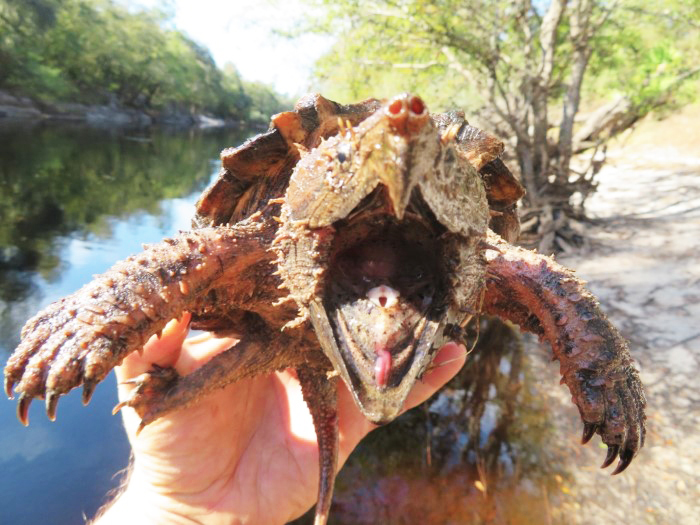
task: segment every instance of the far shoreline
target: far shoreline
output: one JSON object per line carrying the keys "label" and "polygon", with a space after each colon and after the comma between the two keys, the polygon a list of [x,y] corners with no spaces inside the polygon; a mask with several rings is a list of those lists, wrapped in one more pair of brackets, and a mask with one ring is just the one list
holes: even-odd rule
{"label": "far shoreline", "polygon": [[161,126],[183,128],[211,128],[255,126],[259,123],[254,121],[249,122],[203,113],[189,112],[174,108],[163,110],[128,108],[113,102],[109,104],[85,104],[74,102],[56,102],[50,103],[0,90],[0,124],[45,121],[84,124],[95,127],[146,128],[153,126]]}

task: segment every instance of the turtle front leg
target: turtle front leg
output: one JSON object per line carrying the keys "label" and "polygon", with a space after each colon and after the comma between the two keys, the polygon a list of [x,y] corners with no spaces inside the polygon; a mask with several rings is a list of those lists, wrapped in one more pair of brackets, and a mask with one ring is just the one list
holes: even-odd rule
{"label": "turtle front leg", "polygon": [[223,388],[237,381],[281,370],[302,361],[305,354],[308,350],[304,343],[297,338],[277,333],[262,322],[250,321],[248,330],[241,340],[228,349],[217,355],[192,373],[182,376],[173,368],[154,367],[152,370],[125,382],[134,386],[128,398],[118,404],[113,411],[115,413],[123,407],[132,407],[142,419],[137,432],[157,419],[167,414],[191,405],[210,393]]}
{"label": "turtle front leg", "polygon": [[555,358],[559,360],[563,383],[567,384],[584,423],[582,442],[586,443],[597,432],[608,446],[607,456],[601,468],[608,467],[619,454],[619,462],[613,474],[621,473],[630,463],[645,442],[645,394],[626,342],[600,309],[598,302],[584,287],[584,283],[569,270],[556,263],[552,258],[513,246],[491,232],[487,241],[497,250],[487,250],[487,284],[483,308],[485,312],[512,321],[524,330],[535,333],[551,344]]}
{"label": "turtle front leg", "polygon": [[84,384],[83,401],[87,405],[97,384],[130,352],[140,349],[151,335],[159,333],[170,319],[178,317],[196,303],[207,290],[232,276],[240,275],[248,265],[268,257],[267,250],[274,231],[261,222],[248,221],[233,227],[206,228],[186,233],[146,248],[144,252],[120,262],[73,294],[50,305],[26,323],[22,331],[22,340],[5,367],[5,391],[11,399],[14,390],[19,395],[18,418],[26,426],[29,405],[33,398],[45,398],[48,417],[54,420],[58,398],[79,385]]}

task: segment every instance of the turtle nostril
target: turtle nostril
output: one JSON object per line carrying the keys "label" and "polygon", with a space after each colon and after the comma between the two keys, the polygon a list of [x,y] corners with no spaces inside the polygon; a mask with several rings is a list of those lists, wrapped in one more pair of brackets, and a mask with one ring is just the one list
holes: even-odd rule
{"label": "turtle nostril", "polygon": [[387,109],[388,109],[389,113],[393,114],[394,115],[398,115],[402,112],[403,108],[403,101],[398,98],[392,102]]}
{"label": "turtle nostril", "polygon": [[420,97],[415,96],[411,98],[409,104],[410,110],[417,115],[421,115],[425,109],[425,105]]}

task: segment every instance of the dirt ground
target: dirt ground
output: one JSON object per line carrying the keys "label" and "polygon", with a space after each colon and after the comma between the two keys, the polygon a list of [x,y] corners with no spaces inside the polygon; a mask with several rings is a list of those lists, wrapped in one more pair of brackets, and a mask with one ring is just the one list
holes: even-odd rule
{"label": "dirt ground", "polygon": [[[599,190],[591,198],[587,208],[589,215],[599,220],[586,232],[592,243],[588,251],[557,258],[564,264],[575,269],[601,301],[604,310],[628,340],[647,389],[648,407],[648,430],[646,446],[624,474],[611,478],[608,472],[593,467],[602,462],[605,451],[596,437],[586,448],[571,442],[579,468],[572,470],[573,478],[561,484],[561,493],[554,500],[553,522],[578,524],[639,523],[697,525],[700,521],[700,322],[700,106],[693,106],[662,121],[647,120],[637,131],[615,144],[601,173]],[[561,416],[556,423],[562,434],[580,432],[578,416],[570,411],[568,392],[552,382],[550,403],[561,404]]]}

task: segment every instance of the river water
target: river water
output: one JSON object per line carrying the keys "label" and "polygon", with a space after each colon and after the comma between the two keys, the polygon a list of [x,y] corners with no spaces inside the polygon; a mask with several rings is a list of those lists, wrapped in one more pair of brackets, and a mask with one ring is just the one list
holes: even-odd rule
{"label": "river water", "polygon": [[[188,229],[196,197],[218,171],[218,153],[222,148],[240,143],[250,132],[231,130],[189,131],[160,130],[132,132],[36,124],[0,128],[0,359],[3,363],[17,344],[22,323],[45,305],[75,290],[128,254],[141,251],[141,243],[155,242],[181,229]],[[114,475],[127,464],[129,450],[119,417],[111,417],[111,409],[117,402],[114,376],[110,375],[97,389],[89,407],[82,407],[79,390],[62,398],[55,424],[47,420],[42,402],[35,402],[30,410],[30,427],[24,428],[15,418],[16,403],[0,399],[0,524],[82,524],[84,514],[91,518],[115,483]]]}

